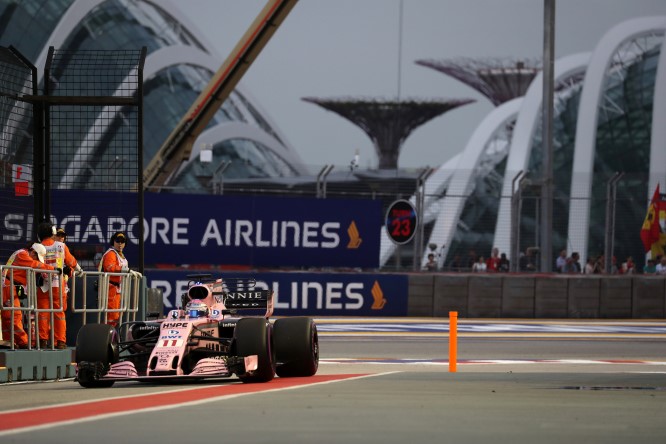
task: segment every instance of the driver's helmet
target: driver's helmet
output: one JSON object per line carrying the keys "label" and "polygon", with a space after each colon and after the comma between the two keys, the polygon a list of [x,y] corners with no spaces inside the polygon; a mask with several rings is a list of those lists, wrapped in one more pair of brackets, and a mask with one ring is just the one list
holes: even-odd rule
{"label": "driver's helmet", "polygon": [[187,303],[185,311],[190,318],[198,318],[208,316],[209,312],[209,307],[201,300],[197,299],[193,299]]}

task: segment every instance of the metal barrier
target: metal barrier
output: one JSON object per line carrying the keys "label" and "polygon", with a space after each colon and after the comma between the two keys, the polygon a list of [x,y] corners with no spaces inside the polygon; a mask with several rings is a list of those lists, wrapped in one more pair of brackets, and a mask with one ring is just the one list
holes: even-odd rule
{"label": "metal barrier", "polygon": [[[139,299],[143,275],[137,272],[125,273],[93,272],[85,271],[77,274],[71,285],[71,312],[82,314],[83,324],[88,322],[88,313],[97,313],[96,323],[108,323],[108,313],[115,312],[120,313],[118,324],[129,321],[135,321],[139,308]],[[116,309],[108,309],[108,293],[111,277],[122,277],[120,308]],[[97,285],[97,291],[94,295],[94,299],[88,295],[88,281],[92,279],[96,279]],[[80,296],[81,306],[77,306],[77,287],[81,288]]]}
{"label": "metal barrier", "polygon": [[[112,312],[120,313],[119,323],[130,321],[135,321],[139,308],[139,301],[143,277],[139,272],[121,273],[91,272],[84,271],[75,274],[69,281],[69,291],[60,291],[59,296],[59,306],[63,307],[65,302],[69,300],[69,307],[65,312],[69,311],[82,315],[83,324],[89,322],[87,318],[90,313],[97,313],[96,323],[106,323],[108,319],[108,314]],[[21,306],[13,307],[14,293],[10,291],[9,307],[3,302],[1,310],[11,312],[9,329],[10,337],[1,338],[9,343],[10,350],[15,350],[14,338],[15,334],[15,328],[13,320],[14,312],[21,311],[23,327],[28,336],[28,349],[41,349],[39,338],[39,313],[50,313],[50,326],[54,325],[55,313],[61,312],[63,308],[54,308],[54,300],[53,287],[48,286],[49,304],[48,308],[39,308],[37,302],[37,293],[38,283],[41,279],[48,280],[54,275],[60,274],[55,270],[40,270],[24,267],[2,265],[0,269],[0,276],[3,276],[3,292],[8,280],[11,288],[19,284],[14,282],[14,273],[18,270],[24,270],[26,274],[25,299],[21,300]],[[122,277],[120,308],[116,309],[108,309],[108,288],[111,277]],[[88,291],[89,285],[94,279],[97,283],[98,291],[92,292]],[[50,349],[53,350],[55,345],[53,328],[50,328]]]}
{"label": "metal barrier", "polygon": [[[0,310],[10,312],[10,337],[1,339],[8,341],[12,350],[15,349],[14,339],[15,331],[15,326],[13,320],[16,311],[22,312],[23,322],[24,329],[28,335],[28,347],[32,348],[34,344],[39,345],[37,328],[32,328],[32,326],[37,324],[35,311],[37,308],[36,299],[37,301],[37,277],[34,269],[28,267],[10,266],[0,266],[0,276],[2,276],[3,302]],[[25,270],[26,274],[26,284],[25,289],[26,295],[25,306],[23,303],[18,307],[14,307],[14,293],[12,289],[18,284],[14,280],[14,274],[16,270]],[[9,280],[10,298],[6,303],[4,300],[4,295],[5,287],[7,287],[6,280]],[[27,329],[25,319],[28,318]]]}

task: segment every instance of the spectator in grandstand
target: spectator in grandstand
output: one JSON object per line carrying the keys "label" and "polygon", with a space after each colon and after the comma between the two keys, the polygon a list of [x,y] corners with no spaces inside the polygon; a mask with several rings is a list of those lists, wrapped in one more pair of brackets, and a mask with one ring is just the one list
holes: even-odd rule
{"label": "spectator in grandstand", "polygon": [[509,272],[510,270],[510,262],[505,253],[501,253],[500,258],[498,269],[499,272]]}
{"label": "spectator in grandstand", "polygon": [[426,263],[423,267],[424,271],[431,271],[429,272],[437,271],[438,266],[434,253],[429,253],[428,255],[428,259]]}
{"label": "spectator in grandstand", "polygon": [[589,275],[593,274],[594,273],[595,265],[595,261],[594,257],[588,257],[586,264],[584,268],[584,274]]}
{"label": "spectator in grandstand", "polygon": [[605,274],[605,257],[603,254],[598,256],[594,262],[593,269],[593,273],[596,274]]}
{"label": "spectator in grandstand", "polygon": [[450,262],[448,267],[448,271],[457,272],[461,272],[463,268],[463,264],[460,255],[455,255],[451,262]]}
{"label": "spectator in grandstand", "polygon": [[497,247],[494,247],[491,252],[491,256],[487,259],[486,264],[486,268],[488,272],[498,272],[499,270],[500,261],[499,250]]}
{"label": "spectator in grandstand", "polygon": [[[27,298],[27,273],[25,269],[15,269],[5,268],[3,271],[3,285],[2,298],[4,307],[21,307],[21,299]],[[5,266],[26,267],[37,269],[53,270],[55,268],[44,263],[46,252],[45,247],[37,242],[28,247],[17,250],[10,256]],[[28,348],[28,336],[23,326],[22,312],[18,310],[14,311],[2,310],[1,314],[2,324],[2,334],[5,339],[11,339],[11,324],[14,323],[14,337],[13,341],[16,348],[23,349]]]}
{"label": "spectator in grandstand", "polygon": [[466,258],[465,259],[464,265],[466,268],[465,272],[466,271],[473,271],[472,269],[474,265],[478,260],[477,254],[475,250],[474,249],[470,249]]}
{"label": "spectator in grandstand", "polygon": [[617,260],[616,256],[612,256],[611,259],[611,265],[610,274],[622,274],[622,271],[620,267],[619,268],[617,264]]}
{"label": "spectator in grandstand", "polygon": [[567,260],[563,269],[563,273],[572,274],[581,274],[581,266],[579,261],[580,257],[578,252],[573,252],[571,256]]}
{"label": "spectator in grandstand", "polygon": [[561,250],[557,258],[556,257],[555,267],[555,271],[559,273],[563,273],[564,271],[564,267],[566,263],[567,259],[567,251],[565,250]]}
{"label": "spectator in grandstand", "polygon": [[634,274],[635,272],[635,264],[632,256],[628,256],[625,261],[622,265],[622,273],[625,274]]}
{"label": "spectator in grandstand", "polygon": [[666,275],[666,255],[664,255],[660,257],[659,262],[655,267],[657,276],[658,275]]}
{"label": "spectator in grandstand", "polygon": [[487,270],[487,266],[485,260],[483,256],[479,256],[478,260],[473,264],[472,269],[473,272],[486,272]]}
{"label": "spectator in grandstand", "polygon": [[651,259],[648,259],[646,264],[643,269],[643,273],[645,274],[649,274],[653,275],[656,274],[656,267],[655,260]]}
{"label": "spectator in grandstand", "polygon": [[519,261],[520,271],[527,272],[533,272],[537,270],[536,263],[536,251],[535,247],[528,247],[524,255],[520,257]]}

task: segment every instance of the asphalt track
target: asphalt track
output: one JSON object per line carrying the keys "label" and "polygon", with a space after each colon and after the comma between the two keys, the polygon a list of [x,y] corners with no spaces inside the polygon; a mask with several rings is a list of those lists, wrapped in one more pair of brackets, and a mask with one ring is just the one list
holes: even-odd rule
{"label": "asphalt track", "polygon": [[450,443],[562,443],[661,443],[666,442],[666,321],[569,321],[532,322],[521,320],[459,320],[457,372],[449,372],[448,319],[422,319],[318,319],[322,360],[317,376],[310,378],[277,379],[267,384],[240,384],[235,380],[186,384],[158,385],[125,382],[108,389],[82,389],[73,380],[0,385],[0,443],[146,442],[337,443]]}

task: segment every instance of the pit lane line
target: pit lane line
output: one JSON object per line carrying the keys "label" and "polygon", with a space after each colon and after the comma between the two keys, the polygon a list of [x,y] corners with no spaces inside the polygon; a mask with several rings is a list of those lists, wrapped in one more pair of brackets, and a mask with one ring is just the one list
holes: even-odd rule
{"label": "pit lane line", "polygon": [[[568,320],[535,321],[515,320],[459,320],[456,328],[460,337],[538,337],[551,338],[555,337],[568,338],[646,338],[661,339],[666,338],[666,322],[653,320],[645,321],[609,321],[587,320],[574,321]],[[396,335],[400,336],[441,337],[448,337],[449,329],[449,320],[445,319],[365,318],[316,318],[316,323],[320,336],[386,336]]]}
{"label": "pit lane line", "polygon": [[[581,365],[594,364],[605,365],[611,364],[660,366],[664,369],[656,369],[654,373],[666,373],[666,361],[630,360],[623,360],[619,359],[605,360],[567,359],[458,359],[456,361],[458,365],[495,365],[538,364]],[[396,358],[332,358],[328,359],[320,359],[319,365],[346,365],[350,364],[373,365],[419,365],[448,366],[449,361],[444,359]]]}
{"label": "pit lane line", "polygon": [[140,395],[107,398],[90,401],[83,401],[35,408],[21,409],[0,412],[0,437],[8,435],[45,429],[53,427],[103,419],[144,412],[158,411],[234,398],[247,395],[296,389],[317,385],[373,377],[396,372],[385,372],[374,374],[353,374],[321,375],[299,378],[277,378],[267,383],[247,384],[236,382],[229,384],[211,385]]}

